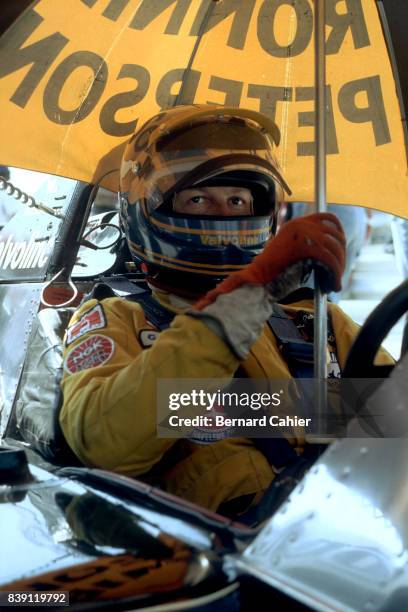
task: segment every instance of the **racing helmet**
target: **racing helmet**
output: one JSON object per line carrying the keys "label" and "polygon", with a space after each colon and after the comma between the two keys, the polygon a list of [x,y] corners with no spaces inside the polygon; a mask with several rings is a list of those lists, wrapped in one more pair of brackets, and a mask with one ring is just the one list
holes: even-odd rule
{"label": "racing helmet", "polygon": [[[241,269],[261,251],[275,228],[278,205],[283,199],[283,191],[291,193],[280,173],[273,149],[279,144],[280,134],[275,122],[257,111],[214,105],[185,105],[163,111],[149,120],[132,137],[126,147],[121,165],[120,188],[120,216],[132,258],[156,285],[171,289],[195,286],[196,295],[206,291],[232,272]],[[218,186],[247,187],[252,193],[254,214],[246,216],[203,216],[180,214],[173,210],[173,201],[176,194],[188,187]]]}

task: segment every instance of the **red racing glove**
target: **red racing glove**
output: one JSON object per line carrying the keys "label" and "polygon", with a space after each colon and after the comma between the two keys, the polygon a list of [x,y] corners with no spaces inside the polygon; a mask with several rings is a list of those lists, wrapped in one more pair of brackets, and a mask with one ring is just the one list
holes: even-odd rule
{"label": "red racing glove", "polygon": [[283,225],[276,236],[269,240],[264,250],[258,255],[243,269],[233,273],[197,302],[194,308],[201,310],[216,300],[218,295],[228,293],[245,284],[262,285],[267,285],[275,281],[277,277],[297,262],[309,260],[312,267],[317,268],[318,272],[325,271],[323,287],[324,291],[339,291],[341,287],[341,278],[343,274],[345,265],[345,236],[340,222],[336,216],[330,213],[315,213],[310,215],[294,219]]}

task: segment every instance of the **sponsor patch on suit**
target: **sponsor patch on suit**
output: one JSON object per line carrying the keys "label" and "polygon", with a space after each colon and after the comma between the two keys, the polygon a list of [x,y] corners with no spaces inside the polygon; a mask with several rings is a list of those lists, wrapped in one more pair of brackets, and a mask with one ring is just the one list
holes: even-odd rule
{"label": "sponsor patch on suit", "polygon": [[110,338],[100,334],[98,334],[84,340],[70,350],[66,356],[64,366],[66,371],[72,374],[88,369],[99,366],[107,362],[113,355],[115,347],[114,341]]}
{"label": "sponsor patch on suit", "polygon": [[81,337],[88,332],[105,328],[106,326],[106,319],[103,308],[101,304],[96,305],[82,315],[79,320],[68,328],[66,336],[66,345],[68,346],[73,342]]}

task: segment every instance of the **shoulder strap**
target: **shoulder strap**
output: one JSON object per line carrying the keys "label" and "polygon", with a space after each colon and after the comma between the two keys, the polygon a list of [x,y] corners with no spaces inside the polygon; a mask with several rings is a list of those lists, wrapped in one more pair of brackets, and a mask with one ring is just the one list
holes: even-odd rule
{"label": "shoulder strap", "polygon": [[305,341],[292,319],[290,319],[281,306],[275,303],[273,306],[273,313],[267,323],[277,339],[281,351],[292,375],[296,378],[313,378],[314,354],[313,342]]}
{"label": "shoulder strap", "polygon": [[[104,297],[108,297],[106,294],[106,288],[109,296],[120,296],[127,300],[139,303],[142,307],[147,319],[161,332],[168,328],[175,315],[164,307],[152,296],[151,291],[144,279],[133,282],[124,276],[119,275],[110,277],[102,277],[96,288],[102,294],[105,287],[105,293]],[[98,297],[97,292],[93,297]],[[97,299],[104,299],[103,297]]]}
{"label": "shoulder strap", "polygon": [[[296,378],[309,378],[313,377],[313,343],[306,342],[297,328],[295,324],[278,304],[273,304],[273,314],[268,321],[268,325],[277,339],[280,349],[292,375]],[[262,453],[271,465],[279,469],[294,463],[300,459],[294,449],[287,439],[283,437],[278,437],[271,439],[252,439],[253,443]],[[312,398],[307,397],[307,401],[310,405]]]}
{"label": "shoulder strap", "polygon": [[[313,378],[314,353],[313,343],[305,341],[295,324],[288,316],[280,305],[274,303],[273,312],[268,321],[268,325],[278,341],[279,347],[293,377],[298,378]],[[284,436],[271,439],[252,439],[253,443],[263,454],[272,466],[279,469],[296,463],[300,460],[294,448]],[[306,386],[303,398],[307,412],[313,409],[313,398],[310,392],[310,385]]]}

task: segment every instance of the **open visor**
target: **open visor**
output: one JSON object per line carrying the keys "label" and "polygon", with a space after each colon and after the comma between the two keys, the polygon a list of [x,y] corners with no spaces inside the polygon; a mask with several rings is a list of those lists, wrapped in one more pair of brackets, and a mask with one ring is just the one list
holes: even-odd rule
{"label": "open visor", "polygon": [[289,194],[290,190],[279,171],[277,162],[273,154],[274,140],[265,128],[252,121],[232,116],[223,118],[199,119],[195,122],[188,122],[169,131],[165,131],[149,145],[146,152],[148,156],[140,172],[140,181],[133,181],[129,194],[129,202],[133,203],[142,196],[150,210],[154,210],[170,199],[177,192],[222,174],[242,171],[260,173]]}

